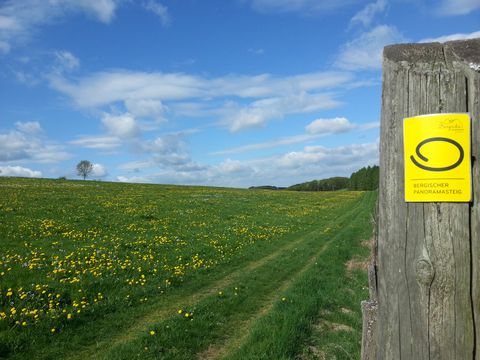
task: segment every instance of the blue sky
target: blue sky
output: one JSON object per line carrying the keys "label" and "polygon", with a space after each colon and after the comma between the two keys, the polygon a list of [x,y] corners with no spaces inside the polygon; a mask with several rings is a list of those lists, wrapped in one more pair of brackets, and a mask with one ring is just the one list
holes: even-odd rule
{"label": "blue sky", "polygon": [[93,179],[121,181],[242,187],[267,184],[281,186],[332,176],[347,176],[361,167],[378,163],[379,121],[381,94],[381,55],[383,46],[394,43],[436,41],[480,37],[480,0],[148,0],[7,0],[0,3],[0,176],[62,177],[78,178],[74,166],[84,158],[94,163]]}

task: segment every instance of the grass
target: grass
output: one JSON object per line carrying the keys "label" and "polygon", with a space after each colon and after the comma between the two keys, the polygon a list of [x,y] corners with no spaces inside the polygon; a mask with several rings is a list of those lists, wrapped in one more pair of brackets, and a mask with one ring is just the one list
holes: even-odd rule
{"label": "grass", "polygon": [[370,236],[369,218],[376,194],[367,192],[304,193],[168,186],[30,179],[0,178],[0,352],[0,358],[71,359],[263,359],[358,358],[361,326],[359,301],[367,298],[365,274],[359,271],[346,271],[345,264],[349,259],[367,256],[368,251],[359,244]]}

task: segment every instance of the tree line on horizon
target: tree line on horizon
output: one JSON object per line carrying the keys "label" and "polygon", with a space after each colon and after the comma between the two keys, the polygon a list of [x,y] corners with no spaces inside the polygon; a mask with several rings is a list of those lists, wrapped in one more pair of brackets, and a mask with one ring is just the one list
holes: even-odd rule
{"label": "tree line on horizon", "polygon": [[[294,185],[287,187],[279,187],[267,185],[265,186],[253,186],[248,189],[284,190],[301,191],[327,191],[350,190],[374,190],[378,188],[379,178],[379,166],[375,165],[361,168],[361,169],[351,174],[350,178],[344,177],[333,177],[325,179],[315,180]],[[76,165],[77,174],[85,179],[93,172],[93,164],[87,160],[82,160]],[[64,176],[60,179],[66,179]]]}
{"label": "tree line on horizon", "polygon": [[356,190],[361,191],[378,189],[379,177],[379,166],[376,165],[364,167],[357,171],[352,173],[350,177],[334,177],[325,179],[315,180],[294,185],[287,187],[279,187],[267,185],[263,186],[250,187],[250,189],[284,190],[301,191],[327,191],[350,190]]}

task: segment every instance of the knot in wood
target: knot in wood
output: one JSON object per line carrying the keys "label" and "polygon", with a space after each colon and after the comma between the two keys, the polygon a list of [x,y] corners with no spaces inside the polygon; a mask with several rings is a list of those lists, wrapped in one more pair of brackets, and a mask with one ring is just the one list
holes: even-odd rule
{"label": "knot in wood", "polygon": [[416,278],[419,284],[421,285],[428,286],[432,283],[434,276],[434,270],[432,265],[430,261],[426,259],[419,259],[416,263]]}

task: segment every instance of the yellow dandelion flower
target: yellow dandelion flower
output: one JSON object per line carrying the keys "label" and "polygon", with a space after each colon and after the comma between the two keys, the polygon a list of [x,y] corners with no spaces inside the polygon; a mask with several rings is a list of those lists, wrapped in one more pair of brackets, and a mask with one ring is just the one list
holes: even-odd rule
{"label": "yellow dandelion flower", "polygon": [[52,334],[56,332],[56,328],[53,328],[50,330]]}
{"label": "yellow dandelion flower", "polygon": [[178,314],[182,314],[183,311],[180,309],[176,312],[178,312]]}
{"label": "yellow dandelion flower", "polygon": [[153,336],[157,333],[153,330],[150,330],[149,334],[152,336]]}

